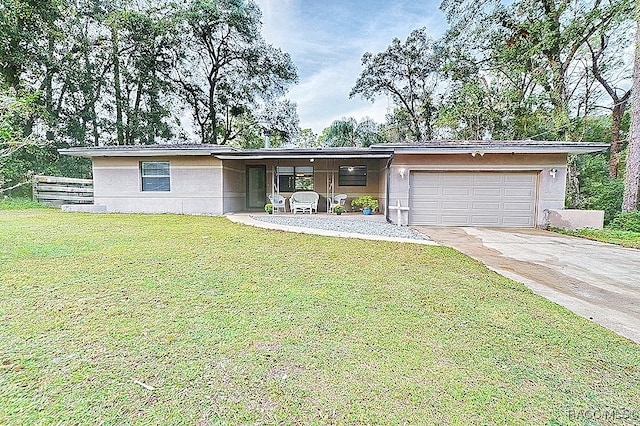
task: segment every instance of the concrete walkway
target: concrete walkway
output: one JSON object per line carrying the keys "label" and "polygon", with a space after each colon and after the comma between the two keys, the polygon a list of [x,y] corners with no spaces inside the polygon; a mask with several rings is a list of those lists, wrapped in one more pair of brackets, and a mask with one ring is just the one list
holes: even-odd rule
{"label": "concrete walkway", "polygon": [[500,274],[525,284],[534,292],[571,310],[577,314],[594,321],[615,332],[640,344],[640,251],[536,229],[452,228],[420,227],[419,230],[441,244],[452,247],[483,263]]}

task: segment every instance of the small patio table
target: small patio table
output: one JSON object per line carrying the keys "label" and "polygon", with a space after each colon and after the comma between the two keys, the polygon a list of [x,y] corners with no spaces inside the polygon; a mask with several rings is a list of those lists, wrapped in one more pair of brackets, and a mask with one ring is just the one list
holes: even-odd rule
{"label": "small patio table", "polygon": [[313,203],[311,202],[307,203],[301,202],[296,202],[296,206],[294,210],[293,211],[294,215],[297,211],[297,210],[301,210],[303,214],[308,210],[310,215],[311,213],[312,215]]}

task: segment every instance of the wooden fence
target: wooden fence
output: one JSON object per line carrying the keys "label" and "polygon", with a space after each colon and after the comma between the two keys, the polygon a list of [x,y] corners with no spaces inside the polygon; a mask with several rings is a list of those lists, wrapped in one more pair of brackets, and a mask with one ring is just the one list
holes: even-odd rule
{"label": "wooden fence", "polygon": [[93,204],[93,180],[50,176],[33,176],[33,200],[51,206],[59,206],[65,204]]}

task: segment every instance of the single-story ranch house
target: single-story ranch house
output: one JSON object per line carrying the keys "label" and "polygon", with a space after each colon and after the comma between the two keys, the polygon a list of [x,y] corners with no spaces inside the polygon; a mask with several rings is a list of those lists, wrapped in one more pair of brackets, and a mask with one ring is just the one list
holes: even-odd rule
{"label": "single-story ranch house", "polygon": [[90,147],[63,149],[60,153],[93,158],[94,204],[106,207],[107,212],[172,213],[221,215],[233,212],[263,210],[268,195],[276,193],[288,198],[293,192],[309,190],[320,194],[319,211],[326,211],[327,199],[336,194],[347,194],[347,211],[353,198],[368,194],[379,200],[379,210],[392,222],[397,221],[394,206],[408,207],[402,220],[413,225],[530,227],[544,226],[545,210],[564,209],[567,154],[605,151],[608,144],[540,141],[445,141],[376,145],[368,148],[244,149],[213,145],[166,145]]}

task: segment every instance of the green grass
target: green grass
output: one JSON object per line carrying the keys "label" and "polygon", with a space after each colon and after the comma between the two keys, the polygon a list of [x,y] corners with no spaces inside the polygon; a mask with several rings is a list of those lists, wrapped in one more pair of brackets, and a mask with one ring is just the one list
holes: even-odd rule
{"label": "green grass", "polygon": [[625,231],[605,228],[601,230],[593,229],[584,229],[571,231],[569,230],[554,229],[555,232],[589,239],[628,247],[640,249],[640,232]]}
{"label": "green grass", "polygon": [[6,198],[0,197],[0,210],[17,210],[37,208],[49,208],[42,204],[33,201],[27,198],[14,198],[8,197]]}
{"label": "green grass", "polygon": [[[598,424],[605,415],[627,416],[627,424],[640,422],[640,347],[530,292],[522,285],[495,274],[473,260],[449,248],[331,238],[268,231],[233,224],[222,218],[163,215],[90,215],[31,209],[0,212],[0,423],[19,424],[239,424],[564,424]],[[148,391],[134,379],[154,387]]]}

